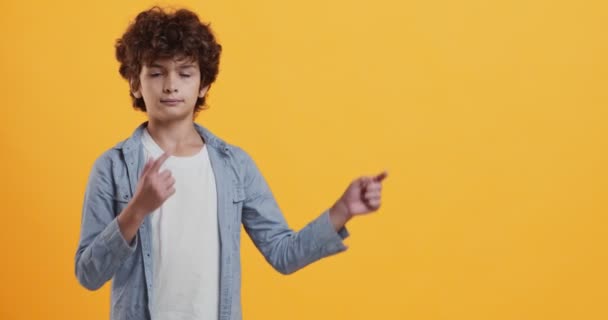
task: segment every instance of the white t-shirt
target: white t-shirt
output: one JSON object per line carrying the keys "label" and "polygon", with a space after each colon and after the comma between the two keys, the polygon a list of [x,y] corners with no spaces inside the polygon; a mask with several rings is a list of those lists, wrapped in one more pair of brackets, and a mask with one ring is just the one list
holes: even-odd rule
{"label": "white t-shirt", "polygon": [[[219,279],[219,236],[217,216],[217,194],[214,176],[209,160],[206,144],[196,155],[185,157],[170,156],[161,167],[160,172],[166,169],[170,170],[175,180],[176,192],[151,214],[153,267],[153,298],[151,314],[153,320],[175,320],[218,319]],[[142,137],[145,159],[157,158],[164,152],[145,129]]]}

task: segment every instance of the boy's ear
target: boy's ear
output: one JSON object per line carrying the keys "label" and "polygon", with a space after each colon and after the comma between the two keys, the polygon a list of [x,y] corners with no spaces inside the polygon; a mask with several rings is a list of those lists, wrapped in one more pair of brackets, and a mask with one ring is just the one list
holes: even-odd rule
{"label": "boy's ear", "polygon": [[142,97],[140,88],[135,88],[134,86],[134,82],[132,81],[130,81],[130,85],[131,91],[134,97],[138,99]]}
{"label": "boy's ear", "polygon": [[208,90],[210,85],[208,85],[206,86],[201,88],[199,92],[199,98],[203,98],[207,92]]}

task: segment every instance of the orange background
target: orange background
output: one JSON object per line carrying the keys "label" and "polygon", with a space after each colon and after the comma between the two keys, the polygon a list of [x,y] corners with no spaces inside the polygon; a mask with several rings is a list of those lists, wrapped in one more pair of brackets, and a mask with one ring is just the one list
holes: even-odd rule
{"label": "orange background", "polygon": [[[285,278],[271,269],[246,236],[242,239],[244,319],[607,319],[608,228],[608,110],[608,4],[604,1],[517,0],[513,1],[437,0],[387,1],[216,1],[175,2],[197,11],[203,20],[210,21],[224,49],[218,81],[210,90],[209,108],[196,120],[226,140],[250,152],[268,180],[290,224],[298,229],[335,202],[352,178],[389,169],[382,209],[376,214],[351,221],[348,252],[324,260]],[[129,135],[146,116],[131,109],[127,83],[118,76],[113,44],[137,13],[153,5],[152,1],[6,1],[0,3],[0,65],[2,172],[0,319],[109,319],[109,285],[92,293],[79,286],[74,275],[74,254],[77,245],[84,188],[92,163],[101,153]]]}

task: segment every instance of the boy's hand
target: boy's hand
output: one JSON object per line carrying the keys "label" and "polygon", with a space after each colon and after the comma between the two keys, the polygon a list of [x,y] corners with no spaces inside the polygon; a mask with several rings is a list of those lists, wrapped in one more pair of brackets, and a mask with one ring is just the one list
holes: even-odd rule
{"label": "boy's hand", "polygon": [[175,193],[174,184],[175,180],[172,176],[170,171],[166,170],[159,172],[161,166],[170,155],[166,152],[155,160],[150,159],[146,163],[142,171],[131,205],[138,215],[145,216],[151,213],[162,205],[169,197]]}
{"label": "boy's hand", "polygon": [[361,177],[353,181],[348,187],[340,199],[334,205],[330,210],[330,218],[336,230],[338,230],[344,226],[344,224],[354,216],[367,214],[378,210],[381,204],[381,198],[382,182],[389,174],[385,171],[373,177]]}

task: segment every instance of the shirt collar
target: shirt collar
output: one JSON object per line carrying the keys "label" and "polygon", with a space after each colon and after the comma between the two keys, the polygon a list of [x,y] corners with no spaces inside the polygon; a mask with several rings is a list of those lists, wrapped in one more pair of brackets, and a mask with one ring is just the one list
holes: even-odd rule
{"label": "shirt collar", "polygon": [[[139,125],[134,131],[130,137],[123,141],[117,144],[114,148],[123,150],[124,153],[128,153],[137,151],[141,145],[141,140],[144,130],[148,123],[148,120]],[[206,128],[194,122],[195,129],[204,140],[208,147],[214,148],[225,154],[229,152],[228,144],[226,142],[219,138]]]}

